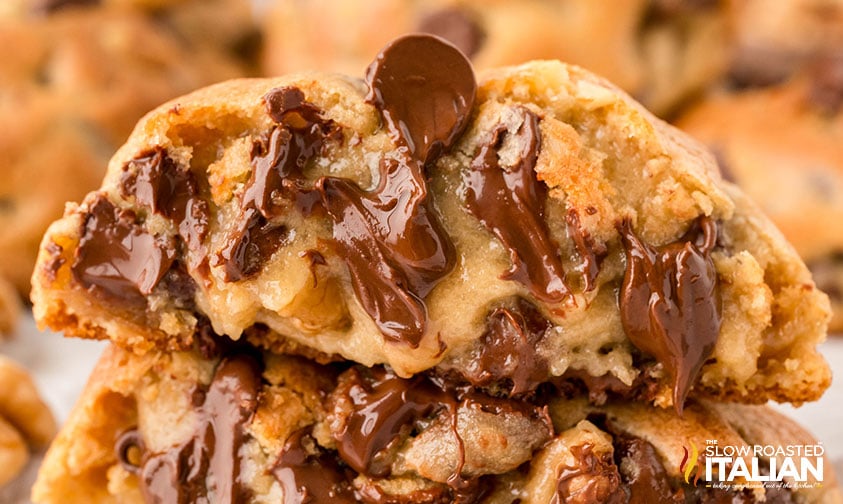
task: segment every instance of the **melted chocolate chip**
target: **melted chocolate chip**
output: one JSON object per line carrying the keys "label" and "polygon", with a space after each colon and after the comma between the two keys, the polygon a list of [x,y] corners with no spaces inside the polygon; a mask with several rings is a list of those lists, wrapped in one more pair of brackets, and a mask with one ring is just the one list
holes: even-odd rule
{"label": "melted chocolate chip", "polygon": [[682,491],[674,491],[671,486],[670,480],[652,444],[640,438],[618,432],[614,434],[615,458],[629,496],[628,504],[673,503],[680,503],[685,502]]}
{"label": "melted chocolate chip", "polygon": [[477,53],[484,43],[486,35],[474,14],[455,6],[435,11],[427,15],[419,22],[418,31],[441,37],[455,45],[462,53],[471,58]]}
{"label": "melted chocolate chip", "polygon": [[607,453],[599,457],[593,453],[593,445],[589,443],[583,445],[570,447],[570,452],[575,458],[575,466],[562,466],[557,475],[557,491],[551,500],[551,504],[626,503],[626,494],[620,486],[621,481],[617,466],[613,462],[611,454]]}
{"label": "melted chocolate chip", "polygon": [[635,365],[640,371],[630,386],[626,384],[616,377],[610,374],[594,377],[584,370],[568,368],[564,374],[553,381],[560,396],[571,398],[581,397],[587,393],[590,404],[601,405],[605,404],[611,399],[619,399],[627,401],[651,402],[657,397],[660,379],[655,367],[657,365],[653,361]]}
{"label": "melted chocolate chip", "polygon": [[718,338],[721,320],[721,308],[716,271],[710,253],[716,242],[717,226],[709,217],[700,217],[682,239],[676,242],[657,247],[644,243],[634,232],[630,220],[624,220],[618,227],[626,254],[627,266],[619,299],[622,324],[629,339],[640,350],[655,357],[663,366],[673,381],[674,390],[673,399],[676,410],[681,413],[687,395],[705,361],[711,354]]}
{"label": "melted chocolate chip", "polygon": [[365,191],[350,180],[326,177],[320,181],[325,207],[333,222],[333,237],[349,268],[355,293],[366,311],[373,319],[386,338],[417,347],[425,331],[428,313],[423,299],[455,265],[455,250],[437,217],[429,197],[424,169],[452,145],[466,126],[476,93],[476,85],[470,64],[456,48],[434,36],[411,35],[396,40],[384,49],[366,72],[371,94],[367,97],[379,110],[392,139],[399,146],[396,158],[381,159],[379,184],[373,191]]}
{"label": "melted chocolate chip", "polygon": [[330,140],[337,141],[341,140],[341,129],[331,120],[326,120],[317,107],[306,101],[302,91],[294,87],[280,87],[270,91],[263,97],[267,113],[277,124],[265,139],[256,140],[252,150],[252,171],[240,201],[241,213],[233,228],[227,235],[223,246],[217,257],[216,265],[224,265],[225,281],[237,281],[257,274],[274,251],[286,241],[288,234],[286,227],[275,219],[282,216],[296,206],[306,213],[319,198],[314,190],[303,187],[303,172],[308,162],[321,152],[326,142]]}
{"label": "melted chocolate chip", "polygon": [[403,429],[446,408],[454,415],[456,411],[456,399],[422,376],[417,376],[411,379],[402,379],[380,368],[369,369],[353,368],[346,372],[344,379],[348,384],[346,392],[351,410],[341,431],[335,433],[338,451],[343,460],[357,472],[377,477],[389,476],[391,460],[384,460],[384,450],[399,437]]}
{"label": "melted chocolate chip", "polygon": [[464,376],[473,386],[486,386],[506,379],[512,383],[510,393],[514,395],[534,391],[542,383],[549,379],[550,373],[547,361],[538,354],[538,348],[552,325],[533,304],[522,298],[517,298],[512,306],[498,307],[488,316],[486,330]]}
{"label": "melted chocolate chip", "polygon": [[119,209],[104,196],[100,194],[90,206],[83,222],[79,243],[71,270],[76,281],[85,287],[131,302],[145,303],[144,296],[150,293],[173,264],[176,255],[175,244],[172,240],[150,234],[137,222],[137,217],[132,211]]}
{"label": "melted chocolate chip", "polygon": [[[510,131],[505,124],[498,125],[492,132],[489,139],[479,150],[471,164],[470,169],[463,172],[463,183],[467,190],[465,203],[468,210],[489,230],[500,240],[509,251],[512,267],[503,277],[514,280],[526,286],[536,298],[549,303],[559,303],[568,296],[569,291],[564,282],[564,273],[558,246],[551,238],[544,219],[544,206],[546,198],[546,186],[537,180],[534,170],[540,146],[539,118],[529,110],[522,108],[517,111],[524,118],[515,131]],[[518,154],[517,159],[513,164],[504,166],[498,152],[508,140],[516,143]]]}
{"label": "melted chocolate chip", "polygon": [[607,248],[605,244],[596,242],[592,236],[585,230],[582,227],[579,215],[576,210],[572,209],[566,213],[567,231],[569,236],[572,240],[576,250],[582,262],[581,268],[583,280],[583,290],[586,292],[592,290],[596,287],[595,281],[600,269],[600,264],[607,253]]}
{"label": "melted chocolate chip", "polygon": [[281,455],[271,471],[283,489],[284,504],[323,503],[347,503],[352,504],[358,502],[350,482],[354,475],[350,470],[341,468],[335,457],[322,453],[309,433],[304,429],[296,432],[287,440]]}
{"label": "melted chocolate chip", "polygon": [[439,38],[426,35],[409,35],[394,40],[381,51],[368,69],[366,77],[370,87],[368,99],[379,109],[394,141],[409,152],[407,157],[425,164],[434,160],[445,150],[450,148],[467,125],[476,94],[476,82],[471,64],[457,48]]}
{"label": "melted chocolate chip", "polygon": [[260,384],[260,375],[258,363],[246,354],[233,357],[225,358],[218,366],[208,390],[193,395],[197,407],[198,423],[192,437],[183,444],[161,453],[144,453],[139,471],[142,492],[147,502],[205,502],[236,503],[250,501],[251,492],[242,479],[240,473],[243,460],[247,455],[242,449],[249,436],[244,428],[256,411]]}
{"label": "melted chocolate chip", "polygon": [[169,157],[165,148],[158,146],[142,153],[124,165],[120,184],[121,192],[124,197],[133,195],[139,205],[172,220],[178,229],[179,234],[189,250],[198,252],[190,266],[196,269],[205,258],[206,254],[203,242],[207,235],[209,227],[208,223],[209,207],[207,202],[199,197],[199,187],[195,176],[188,167],[181,166]]}

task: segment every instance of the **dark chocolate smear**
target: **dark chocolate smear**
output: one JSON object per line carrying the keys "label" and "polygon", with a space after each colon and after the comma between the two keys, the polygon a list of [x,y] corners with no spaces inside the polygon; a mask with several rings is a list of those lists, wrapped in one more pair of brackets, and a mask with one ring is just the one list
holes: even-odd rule
{"label": "dark chocolate smear", "polygon": [[485,32],[478,22],[474,14],[456,6],[435,11],[422,18],[418,25],[418,31],[438,36],[454,44],[462,53],[471,58],[477,53],[484,43],[486,36]]}
{"label": "dark chocolate smear", "polygon": [[522,298],[516,298],[512,305],[499,307],[493,310],[487,319],[486,329],[464,375],[472,385],[484,387],[503,380],[511,382],[510,394],[515,395],[534,391],[551,377],[547,361],[539,355],[537,350],[552,325],[533,304]]}
{"label": "dark chocolate smear", "polygon": [[397,157],[381,159],[379,184],[373,191],[365,191],[350,180],[326,177],[318,184],[324,195],[324,205],[333,222],[334,240],[350,271],[354,290],[361,303],[386,338],[417,347],[425,331],[428,313],[423,299],[443,277],[453,269],[455,262],[454,247],[439,220],[428,195],[425,168],[451,147],[466,126],[476,93],[476,84],[470,63],[455,47],[435,37],[424,35],[410,35],[395,40],[380,53],[367,71],[367,80],[370,87],[369,100],[378,108],[392,138],[398,146]]}
{"label": "dark chocolate smear", "polygon": [[199,187],[195,176],[188,167],[180,165],[168,156],[165,148],[157,146],[138,155],[124,166],[120,186],[123,197],[133,195],[139,205],[172,220],[178,228],[179,235],[186,245],[188,250],[199,251],[190,267],[197,268],[206,256],[204,244],[209,228],[208,222],[209,208],[208,202],[199,197]]}
{"label": "dark chocolate smear", "polygon": [[578,212],[571,208],[566,215],[566,219],[568,236],[572,239],[573,243],[582,263],[580,268],[582,272],[583,284],[583,290],[586,292],[593,290],[596,286],[596,278],[599,273],[601,263],[608,251],[604,243],[596,242],[594,238],[582,227]]}
{"label": "dark chocolate smear", "polygon": [[83,222],[80,239],[71,268],[75,280],[84,287],[132,302],[145,303],[143,296],[150,294],[172,265],[176,255],[175,242],[165,237],[151,235],[139,224],[136,214],[132,211],[119,209],[103,195],[99,195],[90,205]]}
{"label": "dark chocolate smear", "polygon": [[335,457],[322,452],[305,428],[294,433],[287,441],[280,457],[272,469],[272,473],[280,484],[284,495],[283,504],[298,504],[311,503],[315,504],[344,503],[352,504],[358,502],[350,482],[354,476],[353,472],[340,466]]}
{"label": "dark chocolate smear", "polygon": [[242,461],[248,455],[241,452],[248,437],[245,427],[250,421],[257,407],[260,384],[259,366],[255,359],[245,354],[223,359],[217,367],[212,381],[207,391],[198,390],[194,397],[199,419],[194,435],[183,444],[161,453],[144,453],[140,470],[141,491],[148,503],[175,503],[204,502],[232,503],[249,502],[252,493],[240,476]]}
{"label": "dark chocolate smear", "polygon": [[618,468],[614,463],[611,453],[606,453],[600,456],[593,453],[593,444],[587,444],[571,447],[570,452],[575,458],[575,466],[563,466],[558,470],[557,479],[557,491],[551,500],[550,504],[563,504],[626,503],[626,495],[621,486],[621,480]]}
{"label": "dark chocolate smear", "polygon": [[241,213],[233,228],[228,234],[215,263],[224,265],[225,281],[236,281],[248,278],[258,273],[270,256],[286,241],[288,234],[287,228],[276,220],[294,208],[304,210],[320,199],[313,189],[304,187],[303,172],[308,162],[322,152],[324,146],[328,140],[340,141],[341,129],[331,120],[325,119],[318,108],[306,101],[302,91],[294,87],[280,87],[270,91],[263,97],[268,115],[277,123],[266,138],[255,141],[252,151],[252,171],[240,201]]}
{"label": "dark chocolate smear", "polygon": [[[509,131],[506,125],[500,124],[493,130],[488,141],[480,148],[468,170],[463,171],[463,183],[466,189],[466,208],[490,231],[502,242],[509,252],[512,266],[503,278],[514,280],[526,286],[537,299],[550,303],[559,303],[570,294],[564,280],[564,272],[558,246],[550,236],[544,217],[544,207],[547,189],[536,177],[535,166],[541,142],[538,117],[532,112],[520,107],[519,112],[523,119],[516,131]],[[518,160],[510,166],[502,165],[498,153],[505,141],[513,141],[518,149]]]}
{"label": "dark chocolate smear", "polygon": [[672,380],[674,389],[673,398],[675,409],[681,414],[685,399],[702,366],[713,350],[719,334],[721,319],[721,307],[716,270],[710,254],[717,240],[717,226],[709,217],[701,216],[682,238],[675,242],[660,246],[652,246],[641,241],[633,230],[631,223],[627,218],[617,226],[626,252],[627,266],[619,299],[622,324],[629,339],[641,351],[653,356],[662,364]]}

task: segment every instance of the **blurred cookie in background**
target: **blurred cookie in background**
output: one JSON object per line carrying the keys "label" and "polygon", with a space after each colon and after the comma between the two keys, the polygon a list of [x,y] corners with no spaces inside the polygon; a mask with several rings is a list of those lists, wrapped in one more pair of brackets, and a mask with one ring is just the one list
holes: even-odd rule
{"label": "blurred cookie in background", "polygon": [[801,71],[786,82],[770,86],[721,91],[688,112],[678,122],[678,126],[707,143],[718,155],[723,176],[739,185],[757,202],[788,238],[812,270],[818,287],[830,295],[835,313],[831,330],[843,331],[843,53],[814,57]]}
{"label": "blurred cookie in background", "polygon": [[23,296],[29,295],[29,281],[40,239],[48,223],[61,215],[65,202],[79,199],[100,181],[110,156],[125,140],[136,122],[144,113],[172,97],[209,83],[241,75],[243,71],[239,65],[210,48],[200,49],[189,44],[150,18],[128,10],[114,8],[67,5],[50,11],[6,10],[0,17],[0,45],[6,49],[0,65],[0,156],[0,276],[10,280]]}
{"label": "blurred cookie in background", "polygon": [[609,79],[633,95],[658,114],[669,115],[675,107],[724,74],[730,61],[727,10],[721,2],[683,2],[672,0],[633,0],[622,2],[607,0],[578,0],[560,1],[538,0],[437,0],[424,2],[409,0],[374,0],[366,2],[326,0],[267,0],[259,4],[264,8],[264,74],[276,75],[303,70],[333,71],[355,75],[388,40],[405,33],[420,31],[438,35],[452,42],[471,58],[476,69],[521,63],[532,59],[557,59],[582,66]]}
{"label": "blurred cookie in background", "polygon": [[61,11],[80,9],[95,10],[101,9],[126,11],[147,17],[179,38],[181,42],[193,48],[202,50],[213,49],[219,51],[227,58],[233,58],[246,65],[250,71],[254,71],[256,58],[259,53],[260,34],[253,14],[254,0],[3,0],[0,10],[0,17],[26,17],[49,16]]}
{"label": "blurred cookie in background", "polygon": [[829,49],[843,47],[843,0],[783,0],[772,2],[765,0],[731,0],[730,5],[730,14],[735,36],[735,51],[732,78],[744,85],[763,85],[778,82],[788,78],[802,67],[805,61],[813,59],[816,55]]}
{"label": "blurred cookie in background", "polygon": [[12,334],[17,327],[21,311],[21,302],[14,286],[0,276],[0,339],[5,336]]}
{"label": "blurred cookie in background", "polygon": [[49,408],[43,401],[29,373],[22,367],[11,359],[0,355],[0,486],[5,485],[19,475],[29,461],[31,452],[43,450],[49,445],[57,431],[57,424]]}

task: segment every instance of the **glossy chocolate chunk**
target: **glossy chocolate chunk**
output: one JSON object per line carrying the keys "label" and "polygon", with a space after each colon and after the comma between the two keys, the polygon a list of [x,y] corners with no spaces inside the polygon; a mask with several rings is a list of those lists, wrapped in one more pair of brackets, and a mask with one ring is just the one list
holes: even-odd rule
{"label": "glossy chocolate chunk", "polygon": [[620,504],[626,502],[626,495],[621,486],[621,480],[618,468],[613,462],[611,452],[599,456],[593,453],[593,445],[589,444],[571,447],[570,451],[576,459],[575,465],[559,467],[557,475],[557,491],[551,500],[551,504],[584,504],[603,503]]}
{"label": "glossy chocolate chunk", "polygon": [[71,270],[76,281],[83,286],[127,301],[145,304],[144,296],[150,293],[171,267],[176,255],[175,243],[170,239],[150,234],[138,222],[136,214],[132,211],[119,209],[103,195],[99,195],[90,205],[82,226],[79,243]]}
{"label": "glossy chocolate chunk", "polygon": [[[471,163],[470,168],[463,171],[463,183],[466,189],[465,203],[468,210],[503,243],[509,252],[512,265],[504,277],[525,285],[536,298],[548,303],[562,302],[570,293],[564,282],[564,272],[558,246],[550,236],[544,217],[544,207],[546,199],[546,186],[536,179],[535,166],[541,142],[538,117],[529,110],[522,108],[517,111],[523,120],[515,131],[508,130],[506,125],[501,124],[494,128],[490,137],[481,147]],[[516,143],[518,155],[516,161],[509,165],[503,165],[498,152],[507,141]]]}
{"label": "glossy chocolate chunk", "polygon": [[510,393],[514,395],[533,391],[551,377],[547,361],[538,354],[538,349],[552,325],[533,304],[522,298],[518,298],[509,306],[503,306],[493,310],[487,320],[486,331],[481,339],[477,350],[473,353],[471,362],[464,376],[474,386],[485,386],[507,379],[511,384]]}
{"label": "glossy chocolate chunk", "polygon": [[614,434],[615,458],[621,471],[625,487],[629,495],[628,504],[673,503],[679,504],[685,502],[682,491],[674,491],[662,462],[658,456],[653,445],[643,439],[619,432]]}
{"label": "glossy chocolate chunk", "polygon": [[260,373],[258,363],[250,356],[240,355],[223,359],[217,368],[212,381],[207,391],[197,390],[193,397],[196,402],[198,419],[194,434],[189,440],[162,453],[144,453],[139,471],[141,490],[147,502],[171,502],[176,503],[199,502],[235,503],[248,502],[253,495],[241,477],[242,462],[248,455],[241,450],[248,439],[246,428],[256,410],[260,385]]}
{"label": "glossy chocolate chunk", "polygon": [[435,37],[422,35],[411,35],[395,40],[384,49],[366,72],[370,90],[368,98],[378,109],[398,150],[395,157],[381,159],[379,184],[373,191],[365,191],[350,180],[327,177],[321,180],[319,186],[324,195],[324,205],[332,219],[334,239],[350,270],[356,295],[386,338],[417,347],[426,329],[427,311],[424,299],[442,277],[452,270],[455,262],[454,247],[439,221],[429,196],[425,175],[425,167],[450,148],[466,126],[476,93],[476,84],[470,63],[455,47]]}
{"label": "glossy chocolate chunk", "polygon": [[421,375],[410,379],[402,379],[380,368],[367,369],[351,368],[343,379],[348,385],[344,393],[351,409],[341,430],[335,433],[337,448],[342,459],[355,471],[377,477],[388,477],[391,460],[382,460],[385,455],[384,450],[399,437],[405,428],[445,408],[455,412],[456,400]]}
{"label": "glossy chocolate chunk", "polygon": [[335,457],[320,452],[315,441],[305,429],[296,432],[287,440],[282,453],[271,472],[282,486],[284,498],[283,504],[322,503],[355,504],[357,500],[350,482],[355,474],[351,471],[340,467]]}
{"label": "glossy chocolate chunk", "polygon": [[438,36],[454,44],[463,53],[470,59],[479,51],[483,44],[486,36],[475,15],[457,6],[453,6],[432,12],[423,18],[418,25],[418,31]]}
{"label": "glossy chocolate chunk", "polygon": [[710,254],[717,240],[717,226],[709,217],[700,217],[679,241],[660,246],[645,244],[635,233],[629,220],[624,220],[618,227],[626,254],[627,265],[619,300],[622,324],[629,339],[640,350],[655,357],[664,367],[673,382],[673,399],[675,408],[681,413],[685,399],[706,359],[711,355],[719,334],[721,319],[721,306],[716,270]]}
{"label": "glossy chocolate chunk", "polygon": [[227,234],[223,248],[218,254],[216,264],[223,265],[226,281],[236,281],[248,278],[258,273],[270,256],[287,240],[287,228],[276,220],[297,207],[297,202],[310,199],[319,201],[318,197],[307,197],[315,191],[303,186],[303,172],[308,162],[321,153],[325,142],[342,140],[341,130],[333,121],[323,118],[321,111],[306,100],[301,90],[294,87],[283,87],[271,90],[263,97],[267,113],[277,124],[266,138],[255,141],[252,152],[252,171],[240,202],[241,213],[232,230]]}

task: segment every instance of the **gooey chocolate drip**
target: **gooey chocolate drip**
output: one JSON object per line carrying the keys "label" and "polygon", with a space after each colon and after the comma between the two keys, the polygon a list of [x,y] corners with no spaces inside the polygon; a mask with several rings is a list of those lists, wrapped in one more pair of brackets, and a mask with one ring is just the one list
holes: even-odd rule
{"label": "gooey chocolate drip", "polygon": [[131,303],[146,304],[143,296],[148,295],[169,270],[175,260],[176,250],[174,241],[166,237],[149,234],[140,224],[134,211],[119,209],[101,193],[90,205],[83,221],[81,235],[71,268],[75,280],[88,289],[123,299]]}
{"label": "gooey chocolate drip", "polygon": [[[252,495],[245,482],[241,480],[241,467],[246,454],[241,451],[248,438],[245,428],[256,410],[260,385],[260,373],[258,363],[250,356],[240,355],[223,359],[217,368],[208,391],[195,393],[198,421],[193,436],[182,444],[160,453],[147,452],[135,430],[124,434],[118,442],[117,454],[125,468],[139,476],[143,497],[149,503],[191,503],[196,502],[235,503],[248,502]],[[127,456],[132,445],[143,451],[140,466],[136,466]]]}
{"label": "gooey chocolate drip", "polygon": [[375,190],[365,191],[350,180],[330,177],[323,178],[318,184],[324,195],[324,205],[332,219],[334,239],[349,268],[355,293],[366,311],[373,319],[386,338],[417,347],[425,331],[427,311],[424,299],[442,277],[453,269],[455,262],[454,247],[436,215],[425,180],[425,168],[451,147],[466,126],[476,93],[476,84],[470,63],[455,47],[435,37],[420,35],[411,35],[396,40],[386,47],[368,69],[366,77],[370,87],[369,99],[378,109],[397,148],[396,157],[384,157],[380,163],[380,180]]}
{"label": "gooey chocolate drip", "polygon": [[469,366],[464,376],[473,386],[486,386],[505,380],[511,382],[510,394],[515,395],[533,391],[549,379],[550,373],[547,361],[538,354],[538,348],[552,325],[531,302],[519,297],[509,306],[495,308],[487,318],[486,329],[476,350],[471,357]]}
{"label": "gooey chocolate drip", "polygon": [[123,167],[120,186],[123,197],[133,195],[139,205],[172,220],[178,229],[178,233],[189,250],[197,252],[190,266],[196,269],[204,260],[206,254],[203,243],[209,229],[208,221],[209,209],[208,202],[199,197],[199,188],[196,177],[188,167],[180,165],[169,157],[165,148],[158,146],[141,153]]}
{"label": "gooey chocolate drip", "polygon": [[721,307],[716,270],[710,254],[716,242],[717,234],[716,224],[709,218],[704,216],[699,218],[683,237],[676,242],[657,247],[642,242],[634,232],[630,220],[625,220],[617,226],[626,252],[627,265],[619,300],[622,324],[629,339],[640,350],[655,357],[663,365],[673,381],[674,391],[673,395],[674,407],[681,414],[686,396],[706,359],[711,355],[718,337],[721,323]]}
{"label": "gooey chocolate drip", "polygon": [[301,90],[294,87],[284,87],[271,90],[263,97],[267,112],[276,123],[266,139],[259,140],[254,143],[252,153],[252,171],[240,201],[241,211],[232,231],[228,233],[223,247],[218,255],[216,264],[224,265],[225,281],[238,281],[252,276],[258,272],[269,257],[287,239],[287,228],[273,219],[284,215],[295,203],[313,199],[313,190],[304,187],[302,172],[308,162],[321,152],[326,142],[331,139],[338,141],[341,137],[341,130],[333,121],[324,119],[319,109],[306,101]]}
{"label": "gooey chocolate drip", "polygon": [[[546,198],[546,186],[536,179],[535,166],[541,141],[538,116],[525,108],[520,108],[518,112],[524,118],[516,131],[510,131],[505,124],[496,125],[489,139],[478,151],[468,170],[463,171],[463,183],[466,189],[465,203],[468,210],[503,243],[509,252],[512,266],[503,278],[514,280],[526,286],[537,299],[550,303],[560,303],[570,293],[564,282],[564,272],[558,246],[550,236],[544,217],[544,206]],[[515,142],[518,149],[518,159],[511,165],[502,165],[498,152],[507,140]]]}
{"label": "gooey chocolate drip", "polygon": [[358,502],[350,482],[352,475],[338,465],[335,457],[319,452],[316,443],[306,430],[303,429],[294,433],[286,443],[281,456],[272,469],[272,473],[281,485],[284,497],[284,504],[323,503],[347,503],[352,504]]}

